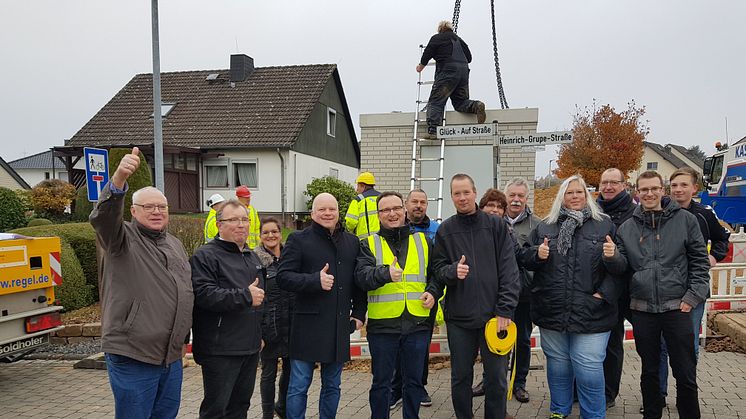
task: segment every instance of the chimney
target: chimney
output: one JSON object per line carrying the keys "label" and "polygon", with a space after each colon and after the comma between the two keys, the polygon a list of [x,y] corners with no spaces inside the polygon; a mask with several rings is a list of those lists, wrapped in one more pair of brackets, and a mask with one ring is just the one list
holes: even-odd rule
{"label": "chimney", "polygon": [[230,57],[230,82],[240,82],[245,81],[254,70],[254,59],[244,54],[232,54]]}

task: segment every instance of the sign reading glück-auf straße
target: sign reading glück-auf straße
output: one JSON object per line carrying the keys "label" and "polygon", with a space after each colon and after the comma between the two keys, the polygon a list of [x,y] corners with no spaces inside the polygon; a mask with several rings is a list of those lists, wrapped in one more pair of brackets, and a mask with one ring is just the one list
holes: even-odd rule
{"label": "sign reading gl\u00fcck-auf stra\u00dfe", "polygon": [[555,132],[549,132],[513,135],[501,136],[499,139],[499,145],[508,147],[513,146],[539,146],[572,143],[572,133],[569,131],[557,131]]}
{"label": "sign reading gl\u00fcck-auf stra\u00dfe", "polygon": [[496,124],[471,124],[469,125],[453,125],[441,126],[437,128],[437,139],[452,139],[474,137],[486,137],[495,135]]}

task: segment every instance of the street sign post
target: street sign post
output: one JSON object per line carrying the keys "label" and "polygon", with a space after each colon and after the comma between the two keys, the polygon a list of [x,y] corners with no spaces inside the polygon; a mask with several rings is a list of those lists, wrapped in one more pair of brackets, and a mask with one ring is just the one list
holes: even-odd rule
{"label": "street sign post", "polygon": [[497,124],[491,123],[487,124],[450,125],[442,126],[437,127],[437,139],[454,139],[478,137],[486,137],[495,135],[497,128]]}
{"label": "street sign post", "polygon": [[511,147],[528,146],[542,146],[572,143],[572,131],[556,131],[554,132],[549,132],[525,134],[500,136],[499,141],[499,146]]}
{"label": "street sign post", "polygon": [[88,196],[88,200],[92,202],[98,201],[102,188],[109,180],[108,151],[104,149],[90,148],[86,147],[84,150],[86,180]]}

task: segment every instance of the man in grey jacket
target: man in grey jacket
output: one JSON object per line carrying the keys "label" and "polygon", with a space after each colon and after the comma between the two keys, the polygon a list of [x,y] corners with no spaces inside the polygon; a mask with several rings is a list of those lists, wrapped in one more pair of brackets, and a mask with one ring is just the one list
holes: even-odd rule
{"label": "man in grey jacket", "polygon": [[677,408],[681,418],[700,418],[696,377],[696,362],[691,315],[691,310],[706,299],[709,287],[709,262],[705,245],[696,217],[680,208],[677,203],[664,195],[663,178],[653,170],[641,174],[636,181],[641,203],[635,210],[632,218],[623,223],[617,232],[616,245],[609,241],[603,245],[605,257],[613,261],[610,267],[613,273],[622,275],[629,269],[630,319],[633,325],[636,348],[642,362],[641,385],[645,418],[661,418],[663,405],[659,388],[660,340],[662,335],[669,350],[673,374],[677,382]]}
{"label": "man in grey jacket", "polygon": [[169,219],[167,199],[159,190],[149,187],[138,190],[132,195],[131,222],[123,221],[124,201],[128,178],[138,169],[140,161],[139,151],[136,146],[130,154],[124,156],[109,183],[103,187],[99,201],[90,216],[90,221],[96,232],[99,251],[99,269],[102,322],[102,344],[115,403],[116,418],[175,418],[178,412],[181,394],[182,374],[182,351],[192,323],[193,296],[189,261],[180,241],[165,231]]}

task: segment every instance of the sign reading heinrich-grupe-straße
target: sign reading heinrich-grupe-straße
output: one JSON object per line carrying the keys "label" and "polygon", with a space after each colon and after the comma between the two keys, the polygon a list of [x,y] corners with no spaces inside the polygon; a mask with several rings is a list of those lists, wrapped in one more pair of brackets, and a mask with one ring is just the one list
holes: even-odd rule
{"label": "sign reading heinrich-grupe-stra\u00dfe", "polygon": [[451,139],[475,137],[495,136],[496,124],[490,123],[487,124],[450,125],[442,126],[437,127],[437,139]]}
{"label": "sign reading heinrich-grupe-stra\u00dfe", "polygon": [[540,146],[561,144],[572,143],[572,131],[556,131],[554,132],[547,132],[526,134],[501,136],[499,139],[499,146],[517,146]]}

